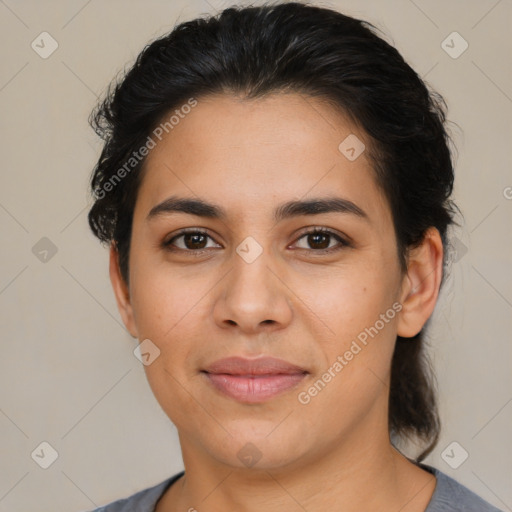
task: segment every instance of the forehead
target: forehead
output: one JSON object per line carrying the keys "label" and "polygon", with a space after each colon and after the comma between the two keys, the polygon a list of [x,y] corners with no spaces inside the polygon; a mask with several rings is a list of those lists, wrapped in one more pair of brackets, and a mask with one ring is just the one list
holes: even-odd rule
{"label": "forehead", "polygon": [[199,196],[213,203],[223,203],[228,211],[230,205],[239,215],[249,215],[256,211],[271,210],[276,202],[309,196],[343,195],[374,216],[379,217],[388,206],[376,184],[366,148],[355,160],[346,157],[344,141],[349,140],[358,152],[369,146],[366,134],[338,110],[321,100],[300,94],[275,94],[263,98],[250,100],[228,95],[217,95],[197,99],[197,105],[165,131],[159,140],[154,137],[156,144],[147,157],[136,209],[142,210],[147,214],[153,206],[171,195]]}
{"label": "forehead", "polygon": [[[226,157],[226,149],[230,150],[231,155],[249,154],[256,159],[255,151],[262,151],[273,158],[279,155],[285,156],[298,155],[309,157],[313,156],[311,150],[317,148],[328,149],[332,159],[339,156],[338,148],[340,136],[362,131],[355,127],[341,111],[335,112],[333,107],[320,100],[298,93],[276,93],[262,98],[248,99],[232,95],[213,95],[200,98],[194,108],[180,119],[174,116],[175,125],[165,130],[155,149],[148,155],[148,162],[160,158],[162,152],[184,149],[180,153],[180,159],[185,163],[188,158],[196,160],[207,157],[210,162],[215,156]],[[251,161],[245,161],[245,166],[251,165]],[[163,116],[165,121],[169,116]]]}

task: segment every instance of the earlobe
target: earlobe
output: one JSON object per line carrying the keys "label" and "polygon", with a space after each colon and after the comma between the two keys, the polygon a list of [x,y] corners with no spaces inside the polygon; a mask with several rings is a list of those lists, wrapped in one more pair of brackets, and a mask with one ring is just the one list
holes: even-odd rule
{"label": "earlobe", "polygon": [[114,242],[112,242],[110,248],[110,256],[109,269],[110,279],[116,299],[117,305],[124,324],[129,332],[134,338],[138,337],[137,331],[134,319],[133,311],[130,299],[129,289],[124,279],[121,274],[119,263],[119,255]]}
{"label": "earlobe", "polygon": [[432,226],[426,233],[421,244],[409,252],[407,273],[403,278],[401,299],[402,309],[399,316],[397,330],[397,334],[402,337],[412,337],[419,333],[433,312],[439,293],[443,269],[443,245],[439,231]]}

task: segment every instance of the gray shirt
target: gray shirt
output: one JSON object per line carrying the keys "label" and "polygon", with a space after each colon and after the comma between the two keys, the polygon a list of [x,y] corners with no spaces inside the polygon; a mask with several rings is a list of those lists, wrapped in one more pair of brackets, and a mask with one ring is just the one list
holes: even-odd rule
{"label": "gray shirt", "polygon": [[[425,512],[503,512],[482,499],[470,490],[439,470],[425,464],[417,464],[436,476],[437,482],[434,492]],[[169,487],[185,473],[183,471],[158,484],[140,491],[127,498],[115,501],[103,507],[98,508],[90,512],[154,512],[156,503]]]}

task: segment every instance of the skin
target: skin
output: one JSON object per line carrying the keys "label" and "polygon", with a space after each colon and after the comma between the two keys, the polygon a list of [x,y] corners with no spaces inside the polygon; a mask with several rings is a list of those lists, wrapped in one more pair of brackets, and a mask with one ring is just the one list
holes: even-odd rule
{"label": "skin", "polygon": [[[435,489],[435,477],[413,464],[390,445],[387,418],[391,359],[397,334],[406,338],[417,334],[435,309],[442,275],[442,242],[437,230],[431,227],[421,245],[409,253],[407,273],[400,272],[390,207],[376,184],[367,151],[351,162],[337,148],[349,134],[354,134],[370,148],[366,133],[318,99],[295,94],[276,94],[255,101],[226,95],[198,98],[198,105],[150,151],[135,207],[130,255],[129,287],[120,275],[115,245],[111,247],[110,274],[120,313],[129,332],[140,340],[150,339],[160,350],[160,356],[144,369],[157,401],[178,429],[186,474],[161,497],[157,512],[242,510],[247,511],[318,511],[323,510],[403,512],[424,511]],[[296,388],[260,404],[241,403],[221,394],[207,382],[200,370],[217,359],[237,355],[251,358],[263,354],[281,358],[306,369],[310,374]],[[298,393],[308,389],[349,347],[358,334],[374,324],[396,302],[403,308],[306,406],[298,401]],[[348,199],[367,213],[368,220],[349,213],[332,212],[288,218],[276,223],[272,217],[274,208],[285,201],[336,196]],[[150,209],[172,195],[202,199],[226,208],[226,220],[210,219],[184,213],[163,214],[147,220]],[[331,254],[322,254],[319,248],[341,246],[334,236],[313,240],[302,234],[311,227],[328,228],[351,242]],[[161,247],[182,228],[204,229],[211,238],[174,240],[176,253]],[[250,235],[264,250],[254,262],[248,264],[235,250]],[[261,458],[253,467],[246,467],[236,455],[248,442],[256,446]],[[192,256],[200,249],[206,249],[202,255]]]}

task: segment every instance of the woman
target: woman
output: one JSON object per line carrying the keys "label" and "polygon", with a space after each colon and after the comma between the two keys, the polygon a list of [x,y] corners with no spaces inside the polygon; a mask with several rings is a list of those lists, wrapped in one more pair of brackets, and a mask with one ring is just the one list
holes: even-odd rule
{"label": "woman", "polygon": [[[447,228],[454,222],[455,206],[450,198],[454,179],[442,97],[428,89],[395,49],[378,36],[372,25],[327,9],[296,3],[224,10],[220,16],[186,22],[146,47],[133,67],[94,113],[93,124],[106,143],[91,180],[95,202],[88,216],[93,233],[110,245],[110,276],[122,319],[132,336],[140,340],[139,355],[154,395],[178,430],[185,471],[141,492],[97,510],[130,511],[308,510],[433,512],[444,510],[498,510],[440,471],[420,462],[438,441],[439,425],[433,388],[423,350],[424,328],[433,311],[442,281]],[[423,452],[415,459],[404,456],[396,446],[407,439],[423,441]]]}

